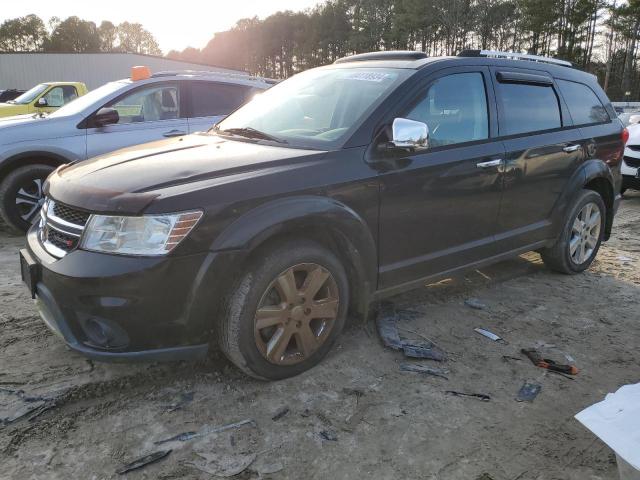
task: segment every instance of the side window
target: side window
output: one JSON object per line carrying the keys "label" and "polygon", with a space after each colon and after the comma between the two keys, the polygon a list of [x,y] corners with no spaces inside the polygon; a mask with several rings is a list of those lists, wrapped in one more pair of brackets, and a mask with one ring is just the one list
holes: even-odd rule
{"label": "side window", "polygon": [[575,125],[583,125],[606,122],[610,121],[609,115],[599,99],[593,91],[586,85],[570,81],[561,80],[557,80],[560,91],[569,109],[570,113]]}
{"label": "side window", "polygon": [[47,106],[52,107],[60,107],[68,103],[74,99],[78,97],[76,88],[71,85],[64,85],[55,87],[48,91],[43,97],[47,102]]}
{"label": "side window", "polygon": [[191,107],[192,117],[203,117],[223,115],[227,115],[244,103],[248,97],[249,87],[221,83],[205,82],[193,82],[191,85],[191,95],[192,103]]}
{"label": "side window", "polygon": [[484,139],[488,138],[488,113],[486,92],[482,73],[476,72],[449,75],[436,80],[419,99],[404,117],[426,123],[429,129],[429,144],[434,147],[455,144]]}
{"label": "side window", "polygon": [[557,96],[552,86],[535,85],[516,83],[498,83],[499,96],[502,107],[500,121],[500,135],[510,135],[547,130],[561,127],[561,114]]}
{"label": "side window", "polygon": [[118,124],[125,124],[164,120],[176,119],[180,117],[180,107],[179,90],[176,85],[164,85],[160,86],[155,86],[139,89],[128,95],[107,106],[115,109],[118,113],[120,118]]}

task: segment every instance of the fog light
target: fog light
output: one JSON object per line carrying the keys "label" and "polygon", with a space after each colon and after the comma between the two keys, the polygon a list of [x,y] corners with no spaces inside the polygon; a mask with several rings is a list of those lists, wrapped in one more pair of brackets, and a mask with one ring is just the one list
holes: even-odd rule
{"label": "fog light", "polygon": [[92,346],[108,349],[116,349],[126,347],[129,342],[129,337],[123,329],[113,322],[105,319],[93,317],[89,317],[81,320],[81,325],[88,340]]}

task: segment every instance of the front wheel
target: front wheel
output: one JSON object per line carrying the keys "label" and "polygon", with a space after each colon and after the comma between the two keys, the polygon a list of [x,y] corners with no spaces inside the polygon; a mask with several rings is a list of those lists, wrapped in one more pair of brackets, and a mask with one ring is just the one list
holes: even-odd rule
{"label": "front wheel", "polygon": [[219,343],[222,350],[233,363],[250,376],[265,380],[278,380],[296,375],[318,364],[329,351],[344,326],[348,309],[349,288],[346,273],[338,258],[331,252],[318,244],[308,241],[296,241],[283,244],[262,255],[249,265],[238,284],[225,303],[219,329]]}
{"label": "front wheel", "polygon": [[545,264],[553,270],[568,274],[580,273],[588,268],[595,258],[600,247],[604,233],[605,225],[606,208],[601,196],[597,192],[590,190],[583,190],[576,200],[568,216],[560,237],[552,247],[543,249],[540,253]]}
{"label": "front wheel", "polygon": [[7,175],[0,185],[0,215],[9,227],[18,232],[25,232],[38,218],[38,214],[44,201],[42,188],[45,180],[54,168],[50,166],[38,164],[34,165],[28,165],[18,168]]}

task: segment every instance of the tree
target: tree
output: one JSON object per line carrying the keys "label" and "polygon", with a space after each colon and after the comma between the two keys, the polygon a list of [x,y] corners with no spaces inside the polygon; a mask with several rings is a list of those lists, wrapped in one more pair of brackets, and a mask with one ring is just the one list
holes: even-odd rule
{"label": "tree", "polygon": [[45,44],[45,50],[51,52],[74,52],[78,53],[95,52],[100,52],[100,39],[98,34],[98,30],[94,22],[87,21],[83,20],[76,16],[71,16],[58,24]]}
{"label": "tree", "polygon": [[100,42],[100,50],[103,52],[110,52],[117,51],[117,47],[118,31],[117,27],[110,21],[102,21],[98,29],[98,34]]}
{"label": "tree", "polygon": [[144,29],[142,25],[138,23],[124,22],[117,26],[117,31],[119,43],[119,50],[130,53],[161,55],[161,51],[157,42],[151,33]]}
{"label": "tree", "polygon": [[47,38],[47,31],[43,21],[37,16],[32,14],[26,16],[4,21],[0,26],[0,50],[13,52],[26,51],[40,51]]}

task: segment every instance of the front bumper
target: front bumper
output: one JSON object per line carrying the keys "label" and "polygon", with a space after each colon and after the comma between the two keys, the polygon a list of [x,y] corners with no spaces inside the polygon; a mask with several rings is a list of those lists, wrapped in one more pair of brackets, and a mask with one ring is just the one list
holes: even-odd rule
{"label": "front bumper", "polygon": [[33,290],[41,317],[50,328],[62,337],[69,347],[91,358],[110,361],[155,361],[196,359],[206,356],[214,328],[215,313],[219,296],[215,295],[217,282],[213,275],[214,267],[230,260],[231,255],[208,252],[184,256],[152,257],[135,257],[112,255],[76,250],[59,259],[50,256],[41,246],[34,226],[27,235],[27,248],[22,254],[31,258],[37,273],[34,277]]}

